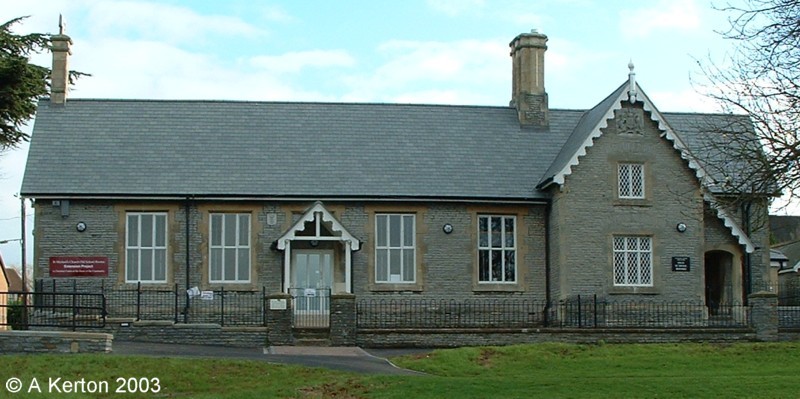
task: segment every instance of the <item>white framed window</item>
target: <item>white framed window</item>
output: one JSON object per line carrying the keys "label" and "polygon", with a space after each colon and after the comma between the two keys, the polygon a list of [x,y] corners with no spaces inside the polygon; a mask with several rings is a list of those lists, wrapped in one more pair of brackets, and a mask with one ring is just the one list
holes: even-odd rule
{"label": "white framed window", "polygon": [[652,238],[648,236],[613,236],[613,262],[614,286],[653,286],[652,242]]}
{"label": "white framed window", "polygon": [[515,283],[517,279],[516,266],[516,240],[515,236],[516,220],[515,216],[487,215],[480,215],[478,219],[478,271],[479,283]]}
{"label": "white framed window", "polygon": [[128,212],[126,216],[126,262],[125,281],[129,283],[141,282],[146,283],[166,283],[167,247],[167,212]]}
{"label": "white framed window", "polygon": [[209,260],[209,283],[245,283],[250,282],[251,264],[251,246],[250,242],[251,232],[250,213],[211,213],[209,227],[210,231]]}
{"label": "white framed window", "polygon": [[618,177],[619,189],[618,194],[621,199],[645,199],[645,188],[644,165],[639,163],[620,163],[618,166]]}
{"label": "white framed window", "polygon": [[375,252],[375,278],[377,283],[415,283],[416,257],[415,234],[415,214],[375,214],[376,239]]}

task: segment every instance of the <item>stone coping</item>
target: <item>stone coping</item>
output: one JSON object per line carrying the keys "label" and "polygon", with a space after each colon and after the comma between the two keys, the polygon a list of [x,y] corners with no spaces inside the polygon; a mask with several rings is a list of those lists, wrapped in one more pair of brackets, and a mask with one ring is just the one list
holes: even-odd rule
{"label": "stone coping", "polygon": [[53,331],[31,330],[6,330],[4,331],[0,331],[0,336],[5,335],[24,337],[55,338],[72,339],[90,339],[95,340],[108,339],[112,339],[114,335],[107,333],[75,332],[69,331]]}

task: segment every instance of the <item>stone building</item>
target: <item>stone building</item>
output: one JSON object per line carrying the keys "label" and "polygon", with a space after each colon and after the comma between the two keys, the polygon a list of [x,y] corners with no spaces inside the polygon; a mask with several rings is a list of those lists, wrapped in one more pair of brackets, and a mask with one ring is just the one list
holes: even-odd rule
{"label": "stone building", "polygon": [[716,200],[726,193],[703,159],[705,138],[748,133],[749,121],[743,116],[660,112],[636,80],[632,69],[616,90],[589,110],[551,109],[545,89],[544,59],[547,37],[536,32],[521,34],[511,42],[513,84],[510,106],[481,106],[339,103],[68,99],[66,81],[70,39],[64,35],[54,36],[53,96],[39,102],[21,194],[35,201],[35,279],[75,278],[80,287],[163,289],[259,291],[294,294],[296,313],[325,307],[324,297],[346,292],[358,298],[521,298],[536,301],[563,301],[582,294],[622,300],[698,301],[713,307],[743,302],[752,289],[769,277],[767,228],[748,228],[750,217],[767,215],[764,201],[746,211],[726,209]]}

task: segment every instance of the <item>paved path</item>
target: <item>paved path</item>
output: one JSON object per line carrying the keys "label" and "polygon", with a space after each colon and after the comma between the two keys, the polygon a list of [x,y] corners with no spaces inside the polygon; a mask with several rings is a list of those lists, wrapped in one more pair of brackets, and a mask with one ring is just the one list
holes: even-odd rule
{"label": "paved path", "polygon": [[424,375],[423,373],[397,367],[385,357],[405,354],[424,353],[431,351],[426,349],[390,350],[372,350],[368,351],[357,347],[318,347],[296,346],[273,346],[266,348],[238,348],[215,346],[147,343],[136,342],[114,341],[112,354],[176,357],[222,358],[256,360],[282,364],[293,364],[311,367],[322,367],[331,369],[369,374]]}

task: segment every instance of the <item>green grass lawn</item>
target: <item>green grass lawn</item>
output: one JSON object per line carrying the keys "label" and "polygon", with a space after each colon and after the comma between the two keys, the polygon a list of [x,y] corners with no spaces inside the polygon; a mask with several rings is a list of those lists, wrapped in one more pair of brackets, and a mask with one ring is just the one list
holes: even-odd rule
{"label": "green grass lawn", "polygon": [[[630,397],[692,397],[727,398],[738,397],[777,398],[800,397],[800,343],[760,344],[738,344],[588,345],[546,344],[437,350],[430,354],[392,359],[400,366],[426,372],[427,376],[371,376],[294,366],[274,365],[262,362],[210,359],[186,359],[99,355],[0,355],[0,397],[74,397],[125,398],[148,397],[181,398],[262,398],[285,397],[312,398],[429,398]],[[49,394],[48,381],[50,377],[65,380],[108,381],[110,392],[106,394]],[[159,378],[160,392],[143,395],[114,393],[120,377]],[[42,394],[9,394],[4,383],[13,376],[23,381],[23,392],[28,390],[33,379],[38,381]]]}

